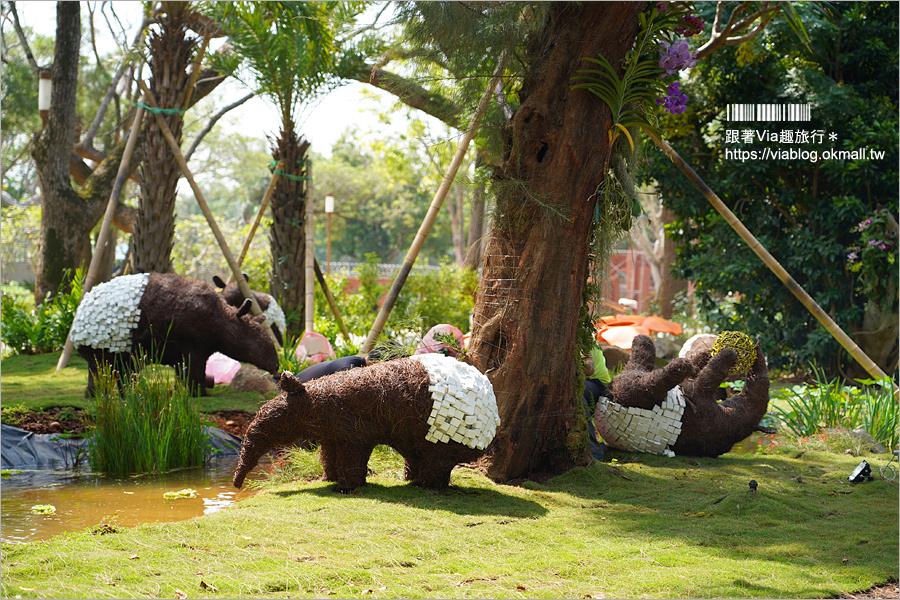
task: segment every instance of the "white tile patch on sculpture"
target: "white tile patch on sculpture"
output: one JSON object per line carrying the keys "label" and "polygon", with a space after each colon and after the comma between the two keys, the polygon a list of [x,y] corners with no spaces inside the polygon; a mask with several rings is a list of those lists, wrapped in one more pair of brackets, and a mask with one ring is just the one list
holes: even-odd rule
{"label": "white tile patch on sculpture", "polygon": [[641,452],[674,456],[670,446],[675,444],[681,432],[685,404],[684,395],[680,387],[676,387],[668,391],[666,399],[651,410],[623,406],[605,397],[599,397],[598,402],[595,423],[598,433],[608,445],[624,451]]}
{"label": "white tile patch on sculpture", "polygon": [[483,450],[493,439],[500,421],[492,385],[486,376],[472,366],[438,353],[413,355],[412,359],[420,361],[428,373],[433,401],[432,411],[428,421],[430,427],[425,439],[434,443],[454,441],[475,449]]}
{"label": "white tile patch on sculpture", "polygon": [[274,325],[278,326],[280,333],[281,331],[284,336],[286,332],[286,320],[284,312],[272,296],[268,294],[261,294],[261,296],[267,298],[269,302],[268,308],[263,313]]}
{"label": "white tile patch on sculpture", "polygon": [[84,296],[76,312],[70,332],[70,336],[75,347],[85,346],[98,349],[105,349],[111,352],[131,352],[132,332],[136,327],[141,315],[139,304],[149,279],[149,274],[136,274],[116,278],[108,282],[97,285]]}

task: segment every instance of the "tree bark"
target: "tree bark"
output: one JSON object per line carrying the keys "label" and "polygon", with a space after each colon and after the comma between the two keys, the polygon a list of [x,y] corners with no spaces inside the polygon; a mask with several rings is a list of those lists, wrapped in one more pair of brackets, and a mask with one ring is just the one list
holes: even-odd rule
{"label": "tree bark", "polygon": [[[174,241],[176,191],[181,172],[162,133],[156,125],[154,116],[148,112],[144,140],[144,162],[142,168],[142,193],[134,235],[134,272],[150,272],[167,273],[172,271],[171,253]],[[181,109],[186,108],[190,77],[187,71],[197,44],[196,38],[189,38],[187,24],[188,2],[168,2],[166,14],[160,18],[161,31],[149,36],[151,78],[149,86],[160,108]],[[162,114],[173,135],[180,145],[183,125],[183,113]]]}
{"label": "tree bark", "polygon": [[[292,179],[306,175],[306,161],[309,142],[297,136],[293,129],[293,124],[289,121],[282,125],[282,130],[273,150],[275,162],[282,161],[286,175],[278,178],[271,200],[272,222],[270,229],[270,243],[273,273],[271,292],[287,316],[287,331],[292,336],[299,337],[303,331],[302,317],[304,313],[305,291],[305,227],[308,181]],[[287,344],[287,334],[284,339]]]}
{"label": "tree bark", "polygon": [[89,228],[85,227],[87,218],[85,201],[71,186],[69,180],[69,164],[76,119],[76,96],[81,27],[80,20],[80,2],[57,2],[57,29],[55,45],[55,59],[52,69],[52,81],[51,104],[48,121],[44,129],[36,135],[32,147],[32,155],[36,164],[42,192],[41,246],[36,277],[35,302],[42,302],[48,293],[56,293],[63,281],[64,272],[84,265],[89,255]]}
{"label": "tree bark", "polygon": [[492,380],[502,424],[486,458],[489,477],[503,481],[540,471],[558,472],[587,457],[587,448],[579,390],[575,389],[577,358],[575,348],[590,248],[590,237],[598,186],[604,179],[610,117],[608,110],[590,94],[571,90],[572,78],[585,63],[581,59],[601,54],[617,66],[635,39],[642,3],[618,2],[551,3],[545,28],[530,40],[526,48],[533,65],[522,84],[521,105],[507,124],[505,158],[496,177],[497,206],[476,301],[474,330],[469,352],[470,360]]}

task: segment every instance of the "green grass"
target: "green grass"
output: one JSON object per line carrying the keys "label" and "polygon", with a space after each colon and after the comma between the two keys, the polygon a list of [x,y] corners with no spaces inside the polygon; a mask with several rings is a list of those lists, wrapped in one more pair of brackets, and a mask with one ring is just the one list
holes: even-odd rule
{"label": "green grass", "polygon": [[[856,457],[810,452],[799,458],[777,455],[726,455],[715,460],[613,453],[616,462],[575,469],[542,484],[530,482],[520,487],[498,485],[466,467],[454,470],[450,491],[425,491],[400,481],[401,463],[393,452],[377,452],[369,466],[379,472],[352,495],[334,494],[329,483],[301,479],[272,485],[252,498],[219,513],[179,523],[145,525],[100,536],[87,531],[61,535],[48,542],[2,546],[2,596],[7,597],[176,597],[180,591],[190,597],[556,598],[614,597],[821,598],[868,588],[898,577],[898,483],[881,480],[851,486],[845,477],[859,461]],[[756,494],[748,490],[749,479],[760,482]]]}
{"label": "green grass", "polygon": [[[56,367],[59,357],[58,353],[37,355],[18,355],[3,359],[0,363],[0,394],[4,406],[23,406],[29,409],[37,410],[51,406],[74,406],[86,408],[91,404],[84,396],[87,380],[87,364],[79,355],[73,355],[65,369],[57,372]],[[243,410],[254,414],[262,404],[275,395],[274,391],[268,396],[255,392],[237,392],[227,385],[219,385],[208,391],[211,395],[196,399],[201,412],[211,412],[223,410]]]}

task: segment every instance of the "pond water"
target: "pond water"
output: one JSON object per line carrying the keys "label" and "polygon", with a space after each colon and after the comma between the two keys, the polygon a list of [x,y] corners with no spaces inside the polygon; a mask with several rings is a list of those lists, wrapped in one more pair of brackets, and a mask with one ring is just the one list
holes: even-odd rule
{"label": "pond water", "polygon": [[[0,483],[2,498],[0,505],[0,536],[4,542],[18,543],[44,540],[61,533],[99,527],[104,523],[114,527],[131,527],[144,523],[180,521],[216,512],[254,494],[245,486],[240,490],[233,487],[231,480],[237,457],[223,457],[212,460],[206,467],[172,472],[167,474],[120,479],[107,478],[94,474],[69,471],[37,470],[14,471]],[[165,499],[165,492],[176,492],[188,488],[198,492],[195,498]],[[267,456],[248,478],[264,478],[270,463]],[[57,511],[52,514],[33,514],[31,508],[37,505],[53,505]]]}

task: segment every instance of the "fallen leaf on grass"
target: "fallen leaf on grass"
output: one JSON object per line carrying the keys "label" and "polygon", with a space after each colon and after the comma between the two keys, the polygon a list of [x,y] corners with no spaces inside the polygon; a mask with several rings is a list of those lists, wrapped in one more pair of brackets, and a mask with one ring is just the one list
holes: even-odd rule
{"label": "fallen leaf on grass", "polygon": [[515,587],[517,588],[516,589],[521,591],[525,591],[527,587],[519,585]]}
{"label": "fallen leaf on grass", "polygon": [[201,589],[208,589],[214,592],[218,592],[217,588],[209,584],[208,584],[201,580],[200,585]]}
{"label": "fallen leaf on grass", "polygon": [[186,599],[187,595],[182,591],[181,590],[176,588],[175,590],[175,594],[177,598],[182,599]]}
{"label": "fallen leaf on grass", "polygon": [[140,558],[139,555],[135,555],[128,556],[129,560],[135,560]]}

